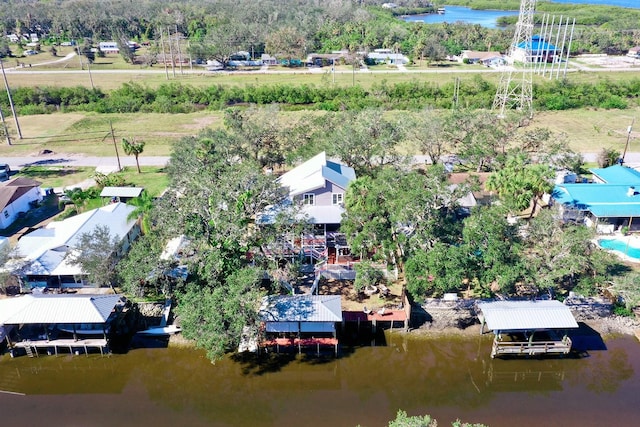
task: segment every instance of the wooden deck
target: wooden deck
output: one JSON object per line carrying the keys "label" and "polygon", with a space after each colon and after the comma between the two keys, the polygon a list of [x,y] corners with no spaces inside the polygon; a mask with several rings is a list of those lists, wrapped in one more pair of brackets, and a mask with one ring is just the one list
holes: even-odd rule
{"label": "wooden deck", "polygon": [[364,311],[343,311],[343,320],[346,322],[371,322],[374,329],[382,322],[389,322],[392,331],[395,323],[402,323],[402,326],[406,332],[408,325],[408,319],[405,310],[389,310],[385,309],[384,312],[378,311],[370,311],[365,313]]}
{"label": "wooden deck", "polygon": [[107,340],[98,338],[91,338],[81,340],[67,339],[43,340],[29,340],[13,343],[11,350],[12,357],[16,355],[14,350],[24,350],[27,356],[32,357],[39,357],[40,351],[44,349],[47,355],[57,355],[62,352],[63,353],[74,354],[78,355],[83,353],[87,356],[91,350],[99,350],[101,356],[109,352]]}
{"label": "wooden deck", "polygon": [[493,343],[491,357],[494,358],[497,356],[508,355],[521,355],[530,356],[546,354],[568,354],[570,351],[573,343],[569,337],[565,337],[559,341],[535,341],[531,342],[527,341],[501,341],[496,337]]}
{"label": "wooden deck", "polygon": [[333,347],[335,355],[338,356],[338,339],[334,338],[330,338],[276,338],[262,341],[260,347],[265,348],[272,348],[278,353],[280,352],[280,348],[293,348],[297,347],[298,353],[302,353],[302,349],[315,349],[317,354],[320,355],[320,349],[326,347]]}

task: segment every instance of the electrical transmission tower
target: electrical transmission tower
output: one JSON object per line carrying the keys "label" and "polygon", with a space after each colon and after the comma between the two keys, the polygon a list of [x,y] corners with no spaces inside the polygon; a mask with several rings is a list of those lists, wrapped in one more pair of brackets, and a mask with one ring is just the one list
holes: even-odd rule
{"label": "electrical transmission tower", "polygon": [[506,109],[516,109],[528,113],[529,117],[533,116],[532,102],[532,87],[533,73],[532,42],[535,6],[537,0],[521,0],[519,15],[513,40],[508,52],[508,61],[512,64],[517,61],[522,63],[522,75],[519,79],[514,76],[514,68],[510,66],[503,70],[494,100],[492,109],[497,112],[499,117],[504,117]]}

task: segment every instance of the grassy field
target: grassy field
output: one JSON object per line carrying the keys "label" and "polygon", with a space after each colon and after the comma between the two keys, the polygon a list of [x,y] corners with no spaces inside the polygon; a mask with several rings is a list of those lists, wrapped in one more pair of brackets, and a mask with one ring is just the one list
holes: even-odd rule
{"label": "grassy field", "polygon": [[[60,113],[45,115],[25,116],[19,118],[23,136],[22,140],[15,139],[12,146],[0,145],[0,157],[23,156],[36,155],[43,150],[50,150],[56,153],[74,153],[98,156],[114,156],[113,142],[110,133],[109,122],[113,124],[117,143],[119,147],[123,137],[133,137],[145,141],[146,145],[142,156],[165,156],[170,154],[173,142],[184,136],[195,135],[202,129],[222,126],[222,112],[206,111],[188,114],[164,114],[150,113],[122,114]],[[627,128],[633,119],[640,117],[640,109],[612,110],[587,109],[553,112],[537,112],[531,122],[532,126],[549,128],[557,132],[566,134],[568,144],[572,149],[582,152],[595,152],[604,147],[622,149],[627,137]],[[631,151],[640,151],[640,147],[636,142],[640,137],[640,133],[633,131],[630,147]],[[301,114],[295,112],[281,114]]]}
{"label": "grassy field", "polygon": [[[122,137],[142,139],[146,144],[142,156],[166,156],[170,154],[172,143],[182,137],[196,134],[204,128],[222,126],[222,112],[198,112],[190,114],[158,114],[154,113],[118,114],[74,113],[58,113],[46,115],[34,115],[18,117],[23,139],[14,138],[11,146],[4,144],[0,146],[0,156],[21,156],[36,155],[43,150],[50,150],[56,153],[76,153],[99,156],[114,156],[114,148],[109,125],[113,125],[116,142],[121,149]],[[12,136],[17,134],[13,121],[8,123]]]}
{"label": "grassy field", "polygon": [[[640,117],[640,108],[636,107],[632,109],[620,110],[585,109],[557,112],[540,112],[534,117],[533,124],[548,128],[552,130],[566,134],[571,148],[579,152],[596,152],[604,148],[613,148],[622,151],[627,140],[627,129],[634,119]],[[640,138],[640,131],[633,131],[631,135],[629,151],[640,151],[640,146],[638,142]]]}
{"label": "grassy field", "polygon": [[[94,178],[96,168],[88,167],[56,166],[30,166],[20,170],[16,176],[21,176],[40,181],[43,188],[51,187],[56,188],[72,186],[86,180]],[[124,180],[127,185],[144,187],[147,192],[153,196],[159,196],[168,184],[168,178],[162,167],[142,167],[139,175],[134,167],[125,167],[119,174]]]}
{"label": "grassy field", "polygon": [[[202,111],[189,114],[163,114],[149,113],[123,114],[63,113],[19,117],[23,139],[14,138],[13,145],[0,144],[0,157],[36,155],[46,149],[55,153],[114,156],[114,149],[110,129],[112,124],[119,148],[122,137],[134,137],[147,143],[142,156],[165,156],[170,154],[173,143],[182,137],[196,134],[203,129],[222,126],[222,111]],[[198,86],[216,84],[241,86],[285,83],[348,86],[355,84],[367,87],[384,82],[391,83],[417,81],[428,81],[437,84],[452,84],[456,78],[466,81],[475,79],[481,70],[482,79],[496,83],[499,77],[499,73],[487,73],[486,67],[448,63],[429,66],[425,64],[408,66],[409,72],[399,72],[395,67],[385,66],[371,67],[372,72],[352,72],[351,66],[338,66],[335,75],[328,66],[311,73],[306,69],[273,68],[287,73],[219,73],[203,71],[188,74],[189,67],[184,67],[184,72],[168,70],[168,80]],[[574,150],[584,152],[596,152],[604,147],[622,149],[626,140],[626,130],[634,118],[638,117],[639,108],[624,110],[607,110],[589,109],[569,111],[536,113],[531,125],[549,128],[557,132],[566,134],[568,145]],[[105,90],[117,88],[126,82],[138,82],[150,86],[158,86],[168,81],[163,67],[155,66],[153,68],[127,65],[119,55],[109,55],[104,58],[97,58],[91,68],[94,85]],[[87,68],[81,73],[36,73],[37,70],[59,71],[64,70],[81,71],[79,57],[49,65],[20,68],[7,74],[10,86],[33,85],[74,86],[79,85],[91,86]],[[55,171],[45,177],[36,177],[50,186],[68,185],[67,179],[79,182],[91,175],[92,171],[83,171],[59,173]],[[632,74],[625,72],[609,72],[605,73],[580,72],[568,74],[571,81],[595,82],[601,79],[615,80],[632,78]],[[71,50],[60,49],[56,58],[47,52],[16,60],[21,62],[36,64],[61,58]],[[640,151],[640,147],[635,145],[640,133],[633,132],[630,147],[631,151]],[[7,120],[12,135],[17,134],[13,120]],[[12,60],[5,62],[5,67],[16,67]],[[536,76],[538,82],[549,81]],[[291,115],[300,113],[289,112],[282,114]],[[463,73],[451,71],[472,71]]]}

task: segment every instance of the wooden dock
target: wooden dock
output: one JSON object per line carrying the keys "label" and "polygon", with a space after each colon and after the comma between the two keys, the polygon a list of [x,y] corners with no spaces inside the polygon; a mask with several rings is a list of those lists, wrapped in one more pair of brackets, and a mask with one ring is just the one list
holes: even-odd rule
{"label": "wooden dock", "polygon": [[278,353],[280,353],[281,348],[297,348],[300,355],[303,349],[315,349],[319,357],[321,348],[329,347],[333,347],[336,358],[338,355],[338,347],[339,343],[337,338],[311,338],[277,338],[263,341],[260,347],[267,349],[270,348],[274,349]]}
{"label": "wooden dock", "polygon": [[491,357],[494,358],[497,356],[508,355],[519,355],[532,356],[546,354],[568,354],[570,351],[573,343],[569,337],[565,337],[559,341],[500,341],[496,335],[493,343]]}
{"label": "wooden dock", "polygon": [[343,320],[346,322],[357,322],[358,326],[362,322],[370,322],[372,325],[372,329],[374,333],[378,325],[384,325],[388,323],[392,332],[394,328],[394,324],[401,323],[405,333],[408,329],[408,317],[405,310],[395,310],[385,309],[384,311],[380,310],[367,312],[361,311],[343,311]]}
{"label": "wooden dock", "polygon": [[109,353],[107,340],[99,338],[81,339],[80,340],[68,339],[42,340],[27,340],[14,343],[10,349],[12,357],[16,356],[15,350],[24,350],[25,354],[30,357],[39,357],[40,351],[44,350],[47,355],[57,355],[61,353],[76,354],[74,355],[84,354],[88,356],[91,350],[98,350],[102,356]]}

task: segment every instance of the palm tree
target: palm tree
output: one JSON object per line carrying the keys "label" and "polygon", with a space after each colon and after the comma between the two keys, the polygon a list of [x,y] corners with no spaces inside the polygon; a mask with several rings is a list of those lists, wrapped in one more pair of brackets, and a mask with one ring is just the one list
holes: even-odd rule
{"label": "palm tree", "polygon": [[538,202],[544,194],[550,192],[553,188],[552,180],[553,176],[553,172],[549,166],[538,164],[531,164],[524,154],[518,154],[507,159],[506,165],[502,170],[495,172],[486,180],[486,189],[495,191],[502,200],[512,211],[520,212],[530,206],[532,207],[530,217],[534,215],[537,208]]}
{"label": "palm tree", "polygon": [[137,197],[130,200],[128,204],[137,207],[128,215],[128,219],[139,219],[141,228],[143,234],[148,234],[151,229],[150,215],[149,214],[153,208],[155,198],[151,196],[148,192],[142,190],[142,193]]}
{"label": "palm tree", "polygon": [[122,143],[124,151],[128,155],[134,155],[136,161],[137,169],[137,173],[141,173],[139,162],[139,155],[144,151],[145,141],[138,141],[134,139],[129,140],[123,137]]}
{"label": "palm tree", "polygon": [[84,206],[87,200],[91,197],[88,192],[79,188],[73,188],[65,191],[64,196],[68,198],[74,206],[78,214]]}

